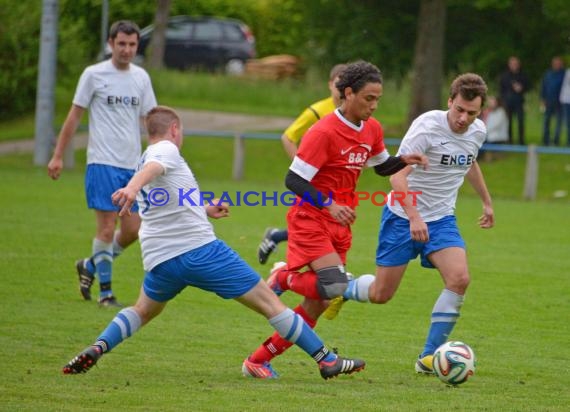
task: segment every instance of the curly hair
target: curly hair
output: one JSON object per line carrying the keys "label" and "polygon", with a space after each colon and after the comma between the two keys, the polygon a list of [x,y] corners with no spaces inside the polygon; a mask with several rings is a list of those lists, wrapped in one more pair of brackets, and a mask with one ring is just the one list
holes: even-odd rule
{"label": "curly hair", "polygon": [[477,97],[481,97],[481,106],[484,106],[486,101],[488,88],[481,76],[473,73],[465,73],[456,77],[452,83],[450,89],[450,99],[454,99],[459,94],[464,100],[471,101]]}
{"label": "curly hair", "polygon": [[348,86],[356,93],[362,89],[367,83],[378,83],[382,84],[382,75],[379,69],[374,64],[361,60],[350,64],[342,71],[336,84],[336,86],[340,93],[341,99],[346,98],[344,91]]}

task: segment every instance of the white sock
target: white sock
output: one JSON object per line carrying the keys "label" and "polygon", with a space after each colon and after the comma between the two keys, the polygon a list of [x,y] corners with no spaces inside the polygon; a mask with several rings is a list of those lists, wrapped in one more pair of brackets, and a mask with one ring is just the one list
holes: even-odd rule
{"label": "white sock", "polygon": [[349,281],[349,284],[343,296],[346,299],[355,300],[359,302],[369,302],[369,288],[372,283],[375,279],[375,276],[370,274],[365,274],[353,280]]}

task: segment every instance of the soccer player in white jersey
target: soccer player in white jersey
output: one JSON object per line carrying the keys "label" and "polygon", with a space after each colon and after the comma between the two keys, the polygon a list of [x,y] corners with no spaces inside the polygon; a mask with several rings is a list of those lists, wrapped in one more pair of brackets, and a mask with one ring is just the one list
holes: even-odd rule
{"label": "soccer player in white jersey", "polygon": [[[393,190],[383,211],[376,257],[376,276],[364,275],[350,282],[344,296],[329,305],[329,318],[337,313],[341,303],[349,299],[382,304],[388,302],[394,295],[402,279],[409,261],[420,255],[422,267],[438,269],[444,283],[444,288],[433,307],[430,326],[425,346],[416,363],[416,372],[433,374],[432,363],[434,350],[446,341],[457,320],[470,279],[464,242],[459,232],[454,214],[458,190],[466,177],[482,200],[483,214],[479,219],[480,228],[493,228],[494,218],[491,197],[488,191],[481,171],[476,161],[478,151],[485,140],[486,130],[483,122],[477,119],[485,102],[487,87],[483,79],[475,74],[467,73],[457,77],[451,85],[447,111],[434,110],[421,115],[412,123],[399,148],[398,155],[420,152],[429,158],[429,168],[408,166],[390,178]],[[409,195],[400,203],[401,193],[416,192],[417,205]]]}
{"label": "soccer player in white jersey", "polygon": [[[326,348],[321,340],[299,315],[287,308],[254,270],[234,251],[215,236],[212,226],[207,217],[218,218],[227,216],[228,210],[227,205],[221,204],[202,205],[200,192],[193,174],[179,151],[182,144],[182,124],[176,112],[168,107],[158,106],[150,111],[146,119],[146,124],[149,135],[149,145],[141,158],[136,173],[126,186],[113,193],[113,202],[121,207],[120,216],[128,215],[136,198],[142,220],[140,238],[145,276],[139,297],[135,305],[121,310],[94,343],[70,361],[62,370],[66,375],[87,372],[100,358],[160,313],[168,302],[189,285],[214,293],[225,299],[234,299],[263,315],[281,336],[296,344],[318,363],[321,375],[325,380],[341,374],[349,374],[363,369],[365,364],[362,360],[341,358]],[[250,375],[250,371],[243,369],[244,376]],[[270,373],[269,379],[277,377],[276,373]]]}
{"label": "soccer player in white jersey", "polygon": [[91,287],[97,273],[100,285],[99,306],[121,306],[113,294],[111,286],[113,261],[123,250],[137,239],[140,220],[137,214],[121,216],[119,230],[115,231],[119,219],[117,207],[111,203],[111,195],[126,184],[133,175],[141,150],[141,118],[151,109],[157,105],[150,78],[145,70],[131,63],[136,53],[140,34],[138,26],[131,21],[118,21],[111,26],[108,41],[113,54],[109,60],[87,67],[81,75],[70,110],[60,133],[53,156],[48,165],[48,174],[53,179],[58,179],[62,171],[64,151],[75,133],[85,110],[89,110],[89,138],[87,150],[87,167],[85,179],[85,190],[88,207],[95,210],[97,227],[90,257],[76,262],[80,292],[85,300],[91,300]]}

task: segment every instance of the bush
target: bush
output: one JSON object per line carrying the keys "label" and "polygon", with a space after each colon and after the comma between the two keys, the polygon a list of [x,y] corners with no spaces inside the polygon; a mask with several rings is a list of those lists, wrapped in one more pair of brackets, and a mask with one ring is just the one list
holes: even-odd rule
{"label": "bush", "polygon": [[26,4],[9,0],[0,0],[0,16],[3,22],[17,22],[17,24],[0,25],[0,102],[2,102],[2,110],[0,110],[0,119],[9,119],[17,115],[28,112],[33,109],[35,102],[37,74],[37,65],[40,31],[38,22],[41,17],[41,9],[31,8]]}

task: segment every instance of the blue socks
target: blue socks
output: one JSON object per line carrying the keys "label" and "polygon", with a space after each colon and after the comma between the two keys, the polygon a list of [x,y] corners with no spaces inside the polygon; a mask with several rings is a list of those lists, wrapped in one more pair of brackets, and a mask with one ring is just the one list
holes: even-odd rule
{"label": "blue socks", "polygon": [[428,355],[432,355],[439,346],[446,342],[453,329],[458,318],[460,309],[464,301],[464,297],[444,288],[434,306],[431,317],[431,324],[423,351],[420,357]]}
{"label": "blue socks", "polygon": [[141,326],[142,320],[133,307],[127,307],[129,308],[122,309],[97,339],[96,343],[94,345],[101,347],[103,354],[110,351],[125,339],[133,335]]}
{"label": "blue socks", "polygon": [[112,264],[114,259],[122,254],[124,249],[117,241],[118,232],[115,232],[111,245],[98,239],[93,239],[92,251],[93,255],[89,259],[85,259],[85,266],[88,271],[94,275],[98,273],[101,289],[100,298],[112,296],[111,282],[112,276]]}
{"label": "blue socks", "polygon": [[318,362],[325,361],[329,362],[336,360],[336,355],[328,350],[320,338],[316,334],[304,321],[301,317],[288,307],[287,309],[269,320],[269,322],[279,334],[283,338],[295,344],[311,356]]}
{"label": "blue socks", "polygon": [[99,275],[100,291],[100,298],[112,296],[111,282],[112,274],[113,250],[113,243],[106,243],[98,239],[93,239],[93,255],[91,259],[95,267],[95,272]]}

